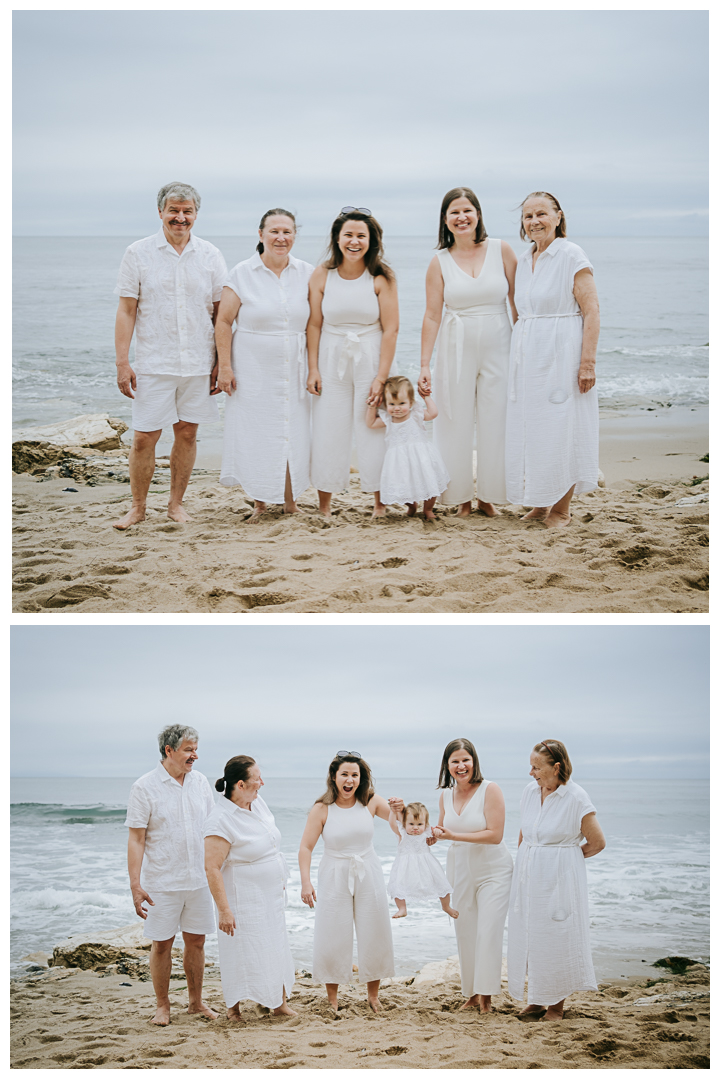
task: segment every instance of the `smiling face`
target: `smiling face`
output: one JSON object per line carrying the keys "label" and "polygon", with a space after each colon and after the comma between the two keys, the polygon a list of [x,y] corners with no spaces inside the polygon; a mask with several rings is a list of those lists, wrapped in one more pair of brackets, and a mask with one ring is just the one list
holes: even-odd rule
{"label": "smiling face", "polygon": [[174,750],[168,745],[165,749],[165,762],[171,766],[168,770],[172,774],[187,774],[191,771],[195,761],[198,759],[197,748],[198,742],[188,739],[184,739],[178,749]]}
{"label": "smiling face", "polygon": [[529,239],[536,242],[539,248],[547,247],[555,239],[556,229],[560,222],[562,215],[556,209],[549,198],[537,196],[532,196],[522,205],[522,224]]}
{"label": "smiling face", "polygon": [[427,821],[424,814],[417,815],[412,812],[408,812],[406,817],[405,826],[405,831],[410,835],[421,835],[427,827]]}
{"label": "smiling face", "polygon": [[340,230],[337,241],[343,260],[353,264],[363,261],[369,249],[370,243],[370,233],[368,225],[364,222],[350,219],[343,224]]}
{"label": "smiling face", "polygon": [[269,216],[265,221],[263,228],[259,231],[259,235],[266,251],[282,256],[287,255],[295,242],[296,234],[295,226],[291,218],[280,214]]}
{"label": "smiling face", "polygon": [[264,785],[259,766],[256,764],[251,766],[246,781],[238,781],[234,792],[244,804],[248,804],[256,799],[260,789]]}
{"label": "smiling face", "polygon": [[474,763],[473,758],[469,751],[465,749],[458,749],[451,754],[448,760],[448,771],[457,784],[466,782],[473,776],[474,768]]}
{"label": "smiling face", "polygon": [[413,407],[406,387],[401,387],[394,393],[388,393],[386,399],[386,407],[389,415],[394,422],[400,422],[406,419]]}
{"label": "smiling face", "polygon": [[360,768],[358,764],[349,762],[340,764],[335,775],[335,783],[339,796],[348,799],[354,798],[356,792],[359,786],[361,778]]}
{"label": "smiling face", "polygon": [[559,785],[560,764],[552,762],[548,755],[538,752],[532,752],[530,756],[530,775],[538,783],[541,788],[548,790],[555,790]]}
{"label": "smiling face", "polygon": [[159,213],[165,234],[169,242],[176,243],[183,241],[189,234],[195,222],[197,215],[197,210],[193,201],[181,200],[170,198],[166,202],[164,208]]}
{"label": "smiling face", "polygon": [[477,210],[469,199],[465,196],[452,200],[446,211],[445,221],[448,229],[455,237],[474,236],[477,228],[479,219]]}

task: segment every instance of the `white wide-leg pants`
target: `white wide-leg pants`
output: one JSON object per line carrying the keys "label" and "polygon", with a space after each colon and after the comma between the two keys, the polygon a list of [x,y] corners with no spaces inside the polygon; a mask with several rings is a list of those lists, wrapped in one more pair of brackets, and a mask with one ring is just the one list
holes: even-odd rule
{"label": "white wide-leg pants", "polygon": [[[500,993],[501,982],[503,934],[508,908],[514,861],[503,844],[494,851],[460,851],[456,859],[451,879],[453,883],[452,904],[459,912],[459,918],[454,921],[459,957],[462,992],[468,997],[476,994],[489,995]],[[481,848],[485,846],[462,843],[461,849]]]}

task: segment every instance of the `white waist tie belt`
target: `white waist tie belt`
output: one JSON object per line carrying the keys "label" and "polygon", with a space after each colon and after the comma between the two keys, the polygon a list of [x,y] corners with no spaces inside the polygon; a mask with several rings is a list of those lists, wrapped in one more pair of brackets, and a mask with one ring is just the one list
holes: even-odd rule
{"label": "white waist tie belt", "polygon": [[346,330],[324,322],[321,332],[345,339],[342,346],[336,353],[334,357],[336,364],[336,374],[339,379],[344,379],[350,360],[356,367],[363,354],[363,343],[361,339],[372,334],[382,333],[382,325],[379,321],[364,328],[353,331]]}
{"label": "white waist tie belt", "polygon": [[306,391],[305,362],[307,356],[306,337],[306,331],[260,331],[241,327],[237,327],[234,333],[241,333],[254,335],[278,337],[288,339],[295,339],[297,346],[298,384],[299,400],[303,400]]}
{"label": "white waist tie belt", "polygon": [[[564,848],[580,848],[580,840],[557,844],[534,844],[523,837],[523,843],[529,850],[522,866],[515,895],[514,912],[521,913],[521,900],[530,877],[535,852],[540,849],[548,851]],[[558,872],[557,880],[550,899],[549,908],[550,918],[554,921],[564,921],[571,914],[572,900],[568,887],[570,874],[563,875]]]}
{"label": "white waist tie belt", "polygon": [[438,344],[438,359],[444,355],[443,369],[441,373],[443,394],[443,405],[448,418],[452,419],[449,391],[450,386],[448,341],[450,324],[455,326],[455,366],[456,382],[460,381],[464,344],[464,318],[477,318],[501,314],[507,315],[507,309],[506,304],[491,306],[487,305],[464,309],[460,312],[446,306],[440,332],[440,340]]}
{"label": "white waist tie belt", "polygon": [[[524,342],[521,334],[519,347],[514,350],[514,357],[511,363],[512,369],[510,382],[509,397],[512,402],[516,401],[516,384],[517,370],[524,355]],[[553,319],[582,317],[582,312],[570,312],[557,314],[539,314],[523,315],[518,317],[518,323],[533,319]],[[557,369],[557,322],[554,327],[553,350],[553,371]]]}
{"label": "white waist tie belt", "polygon": [[361,882],[364,878],[366,871],[365,864],[363,858],[373,852],[373,848],[371,847],[359,854],[346,854],[339,852],[325,850],[324,855],[325,856],[340,860],[346,860],[350,862],[348,877],[348,887],[351,895],[355,896],[355,886],[357,881]]}

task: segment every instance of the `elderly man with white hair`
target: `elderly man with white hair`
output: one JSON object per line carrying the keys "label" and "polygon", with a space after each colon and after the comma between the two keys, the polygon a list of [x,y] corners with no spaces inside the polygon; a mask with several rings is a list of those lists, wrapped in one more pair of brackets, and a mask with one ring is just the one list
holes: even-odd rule
{"label": "elderly man with white hair", "polygon": [[[129,460],[132,507],[127,514],[112,524],[120,531],[145,520],[147,495],[155,467],[155,448],[164,427],[173,426],[174,442],[170,458],[171,478],[168,517],[181,524],[191,520],[181,504],[195,463],[197,424],[220,419],[214,396],[220,392],[216,385],[217,365],[214,341],[214,325],[228,268],[220,251],[208,242],[190,234],[202,200],[191,185],[175,182],[165,185],[156,196],[161,225],[157,233],[129,245],[123,257],[115,290],[119,297],[115,329],[117,383],[121,392],[132,400],[133,441]],[[130,366],[129,348],[135,333],[135,367]]]}
{"label": "elderly man with white hair", "polygon": [[152,1023],[164,1026],[170,1023],[169,989],[172,961],[172,946],[177,932],[182,932],[184,941],[183,960],[189,999],[188,1011],[215,1020],[218,1014],[202,1001],[205,936],[216,930],[213,904],[205,873],[203,827],[214,806],[214,797],[207,778],[192,769],[197,757],[198,734],[193,727],[173,724],[163,729],[158,738],[161,760],[155,769],[140,778],[132,785],[125,824],[129,827],[128,868],[135,911],[145,922],[143,935],[151,940],[150,968],[157,1004]]}

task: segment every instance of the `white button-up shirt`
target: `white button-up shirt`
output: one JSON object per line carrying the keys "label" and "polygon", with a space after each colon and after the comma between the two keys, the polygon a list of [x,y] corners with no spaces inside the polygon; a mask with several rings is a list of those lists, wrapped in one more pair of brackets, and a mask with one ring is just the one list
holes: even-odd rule
{"label": "white button-up shirt", "polygon": [[119,270],[115,295],[138,299],[135,329],[135,356],[133,366],[136,374],[164,374],[184,376],[206,375],[212,371],[215,355],[213,317],[213,303],[220,300],[227,273],[224,257],[214,245],[192,234],[181,255],[169,244],[161,227],[158,233],[135,242],[127,248]]}
{"label": "white button-up shirt", "polygon": [[138,779],[131,788],[125,825],[131,828],[146,828],[146,840],[141,876],[143,888],[147,890],[171,891],[196,889],[207,885],[204,864],[203,827],[215,804],[213,793],[207,778],[201,773],[193,771],[186,774],[182,785],[159,763],[155,769]]}

